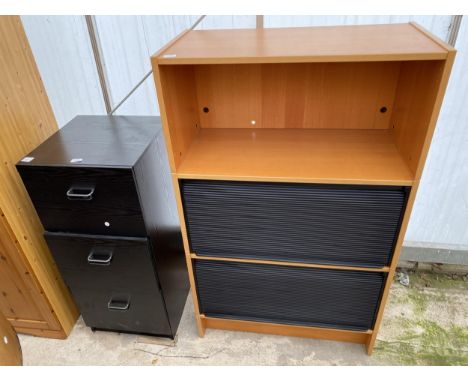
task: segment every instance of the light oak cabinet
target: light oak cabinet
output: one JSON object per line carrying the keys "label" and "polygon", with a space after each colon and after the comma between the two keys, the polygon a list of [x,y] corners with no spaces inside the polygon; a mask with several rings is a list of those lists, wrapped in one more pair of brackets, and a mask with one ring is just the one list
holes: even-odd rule
{"label": "light oak cabinet", "polygon": [[374,345],[428,150],[455,55],[455,50],[414,23],[406,24],[275,29],[186,31],[152,57],[156,86],[182,226],[186,257],[199,332],[202,337],[206,328],[239,330],[349,341],[365,344],[370,355]]}

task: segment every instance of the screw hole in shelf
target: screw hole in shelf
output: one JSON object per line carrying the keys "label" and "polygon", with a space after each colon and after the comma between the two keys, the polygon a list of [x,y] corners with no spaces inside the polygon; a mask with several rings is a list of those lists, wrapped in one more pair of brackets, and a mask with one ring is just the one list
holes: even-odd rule
{"label": "screw hole in shelf", "polygon": [[203,111],[204,113],[208,113],[209,112],[209,108],[207,107],[203,107]]}
{"label": "screw hole in shelf", "polygon": [[380,108],[380,112],[382,113],[386,113],[388,109],[386,109],[388,108],[384,106]]}

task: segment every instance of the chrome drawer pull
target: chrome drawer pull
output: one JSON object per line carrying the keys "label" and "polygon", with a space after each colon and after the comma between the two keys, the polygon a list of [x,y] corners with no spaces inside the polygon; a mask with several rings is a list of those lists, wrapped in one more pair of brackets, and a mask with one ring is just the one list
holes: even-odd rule
{"label": "chrome drawer pull", "polygon": [[92,200],[92,197],[95,189],[93,188],[76,188],[72,187],[67,191],[66,195],[69,200],[88,200],[86,201]]}
{"label": "chrome drawer pull", "polygon": [[88,256],[87,260],[89,264],[94,265],[109,265],[111,261],[113,256],[113,252],[111,251],[99,251],[91,250],[91,251]]}
{"label": "chrome drawer pull", "polygon": [[126,300],[113,300],[113,298],[111,298],[111,299],[108,303],[108,309],[111,310],[115,310],[124,311],[129,309],[130,303],[130,298],[129,298]]}

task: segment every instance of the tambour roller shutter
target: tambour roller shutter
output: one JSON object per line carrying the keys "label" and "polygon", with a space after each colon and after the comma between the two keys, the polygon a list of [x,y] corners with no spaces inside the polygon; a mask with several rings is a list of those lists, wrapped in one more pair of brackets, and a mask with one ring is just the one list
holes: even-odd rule
{"label": "tambour roller shutter", "polygon": [[357,330],[373,329],[375,316],[386,274],[378,272],[339,270],[233,262],[205,260],[194,260],[194,266],[200,310],[205,316],[299,325],[326,327]]}
{"label": "tambour roller shutter", "polygon": [[379,267],[389,265],[400,226],[401,218],[406,204],[408,187],[332,185],[223,181],[182,180],[181,188],[191,251],[200,256],[212,256],[236,258],[267,259],[272,260]]}

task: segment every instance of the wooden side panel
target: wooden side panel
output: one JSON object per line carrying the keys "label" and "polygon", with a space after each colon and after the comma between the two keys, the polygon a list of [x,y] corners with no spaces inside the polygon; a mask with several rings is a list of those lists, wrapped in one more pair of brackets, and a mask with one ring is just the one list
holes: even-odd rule
{"label": "wooden side panel", "polygon": [[415,173],[420,162],[422,151],[426,137],[428,133],[428,127],[433,111],[441,81],[444,68],[445,61],[425,61],[421,62],[406,62],[402,63],[392,119],[393,132],[396,144],[401,154],[412,171]]}
{"label": "wooden side panel", "polygon": [[0,184],[0,208],[4,216],[4,224],[9,231],[9,235],[2,235],[0,239],[5,247],[8,241],[14,242],[15,252],[9,250],[8,257],[22,257],[26,268],[17,268],[22,278],[34,274],[37,282],[32,281],[39,292],[44,295],[41,310],[47,309],[57,319],[44,318],[48,323],[50,329],[56,330],[62,328],[68,333],[71,329],[78,315],[75,305],[57,270],[42,236],[43,229],[15,168],[15,163],[58,129],[54,117],[19,17],[2,17],[0,19],[0,65],[2,69],[0,76],[0,97],[2,105],[0,113],[0,127],[2,138],[0,142],[0,154],[1,158],[0,176],[2,180]]}
{"label": "wooden side panel", "polygon": [[161,111],[167,142],[171,143],[172,149],[168,152],[172,157],[170,161],[172,170],[181,162],[189,147],[199,130],[200,125],[197,112],[198,107],[197,103],[195,87],[194,70],[192,66],[165,66],[158,68],[156,82],[160,103]]}
{"label": "wooden side panel", "polygon": [[205,128],[288,128],[337,129],[388,129],[400,66],[400,62],[377,62],[375,63],[336,63],[225,65],[200,65],[195,67],[197,92],[201,126]]}
{"label": "wooden side panel", "polygon": [[[402,246],[414,203],[420,182],[420,179],[436,124],[440,109],[445,93],[451,71],[455,57],[455,50],[449,51],[447,60],[443,62],[443,66],[435,65],[436,69],[433,69],[438,76],[432,79],[433,83],[431,85],[431,77],[425,79],[431,87],[428,91],[433,98],[426,99],[422,106],[412,101],[415,111],[424,111],[420,120],[415,119],[414,121],[418,126],[418,143],[414,142],[414,149],[418,151],[406,151],[406,154],[413,152],[413,155],[418,154],[417,162],[413,159],[412,165],[415,172],[415,180],[409,196],[407,206],[402,222],[387,280],[384,289],[379,310],[377,314],[373,333],[369,338],[366,345],[367,351],[369,355],[372,353],[383,316],[385,306],[398,262],[400,255]],[[406,143],[404,147],[410,150],[411,146]],[[405,135],[400,131],[400,137]],[[420,96],[424,98],[424,94],[419,94]]]}

